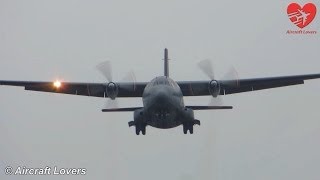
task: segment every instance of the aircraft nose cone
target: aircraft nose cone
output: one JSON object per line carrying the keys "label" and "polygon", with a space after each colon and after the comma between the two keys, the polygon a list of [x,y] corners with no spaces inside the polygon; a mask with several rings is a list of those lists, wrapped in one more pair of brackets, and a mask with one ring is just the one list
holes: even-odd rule
{"label": "aircraft nose cone", "polygon": [[155,92],[155,98],[158,103],[167,102],[168,100],[169,99],[170,99],[169,91],[163,88],[159,89],[158,88]]}

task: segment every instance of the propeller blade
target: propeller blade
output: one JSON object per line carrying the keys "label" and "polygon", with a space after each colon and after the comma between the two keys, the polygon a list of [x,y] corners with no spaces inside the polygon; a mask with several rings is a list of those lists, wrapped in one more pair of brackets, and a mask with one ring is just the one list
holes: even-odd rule
{"label": "propeller blade", "polygon": [[239,78],[238,74],[236,70],[232,65],[227,72],[222,78],[222,80],[226,81],[224,83],[224,84],[231,87],[238,87],[239,85]]}
{"label": "propeller blade", "polygon": [[113,100],[109,98],[108,99],[106,102],[104,110],[105,109],[118,108],[119,103],[117,99]]}
{"label": "propeller blade", "polygon": [[105,61],[103,62],[102,62],[96,66],[96,69],[100,71],[100,73],[109,81],[107,82],[112,82],[112,69],[110,61]]}
{"label": "propeller blade", "polygon": [[222,106],[224,104],[223,101],[222,97],[220,96],[216,97],[212,97],[208,105],[211,106]]}
{"label": "propeller blade", "polygon": [[198,63],[198,67],[212,80],[214,79],[214,73],[212,64],[210,60],[208,59],[204,59],[206,60],[203,60]]}
{"label": "propeller blade", "polygon": [[122,88],[128,90],[135,90],[136,88],[136,77],[134,72],[133,71],[129,71],[131,72],[128,72],[122,80],[122,82],[128,82],[128,85],[124,85],[119,88]]}

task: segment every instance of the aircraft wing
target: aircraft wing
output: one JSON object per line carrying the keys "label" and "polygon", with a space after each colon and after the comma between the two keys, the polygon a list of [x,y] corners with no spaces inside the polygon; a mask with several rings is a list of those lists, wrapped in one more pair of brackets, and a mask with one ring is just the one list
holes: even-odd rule
{"label": "aircraft wing", "polygon": [[[106,90],[106,83],[87,83],[67,82],[63,82],[57,87],[53,84],[56,82],[47,82],[25,81],[6,81],[0,80],[0,85],[18,86],[23,87],[25,90],[36,91],[67,94],[76,95],[90,96],[97,97],[107,97]],[[119,90],[117,97],[141,97],[144,89],[147,83],[140,82],[133,85],[133,83],[117,83]]]}
{"label": "aircraft wing", "polygon": [[[320,74],[311,74],[307,75],[284,76],[276,77],[255,78],[249,79],[227,80],[222,80],[218,81],[220,85],[220,95],[225,95],[237,93],[253,91],[287,86],[303,84],[305,80],[320,78]],[[25,90],[45,92],[58,93],[76,95],[99,97],[107,97],[106,91],[106,87],[107,83],[89,83],[67,82],[61,82],[61,86],[58,88],[54,86],[54,82],[21,81],[8,81],[0,80],[0,85],[17,86],[24,87]],[[177,82],[181,89],[184,96],[201,96],[210,95],[209,88],[209,81],[179,81]],[[143,91],[147,83],[145,82],[138,82],[133,85],[133,83],[120,82],[122,83],[116,83],[119,88],[118,97],[142,97]]]}
{"label": "aircraft wing", "polygon": [[[281,87],[294,85],[303,84],[305,80],[314,79],[320,78],[320,74],[310,74],[306,75],[302,75],[286,76],[274,77],[256,78],[248,79],[228,80],[224,80],[218,81],[220,85],[220,95],[225,95],[237,93],[247,92],[266,89]],[[209,81],[180,81],[177,82],[181,89],[184,96],[199,96],[210,95],[209,88]]]}

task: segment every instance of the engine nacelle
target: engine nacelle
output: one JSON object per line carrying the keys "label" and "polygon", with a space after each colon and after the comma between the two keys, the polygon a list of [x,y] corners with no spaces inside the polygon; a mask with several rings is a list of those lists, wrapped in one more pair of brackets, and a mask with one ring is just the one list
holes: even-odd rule
{"label": "engine nacelle", "polygon": [[209,82],[209,90],[210,94],[214,97],[217,97],[220,93],[220,85],[218,81],[214,80],[213,80]]}
{"label": "engine nacelle", "polygon": [[106,86],[106,93],[109,98],[113,100],[118,96],[118,88],[117,84],[116,84],[113,82],[109,82]]}

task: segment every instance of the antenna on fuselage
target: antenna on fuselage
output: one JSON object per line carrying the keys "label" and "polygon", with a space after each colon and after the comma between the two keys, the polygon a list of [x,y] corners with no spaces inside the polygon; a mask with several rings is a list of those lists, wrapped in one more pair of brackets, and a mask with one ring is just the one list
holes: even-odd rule
{"label": "antenna on fuselage", "polygon": [[168,54],[168,50],[166,47],[164,50],[164,76],[169,77],[169,63],[168,60],[169,62]]}

